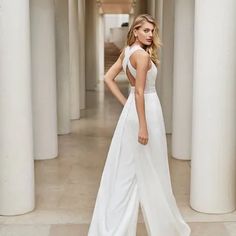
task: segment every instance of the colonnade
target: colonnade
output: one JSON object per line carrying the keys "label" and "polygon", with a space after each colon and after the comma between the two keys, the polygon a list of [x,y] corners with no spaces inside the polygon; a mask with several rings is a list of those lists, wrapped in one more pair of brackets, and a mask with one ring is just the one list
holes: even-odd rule
{"label": "colonnade", "polygon": [[[57,134],[69,134],[71,119],[80,119],[80,110],[86,107],[85,91],[95,89],[97,82],[103,73],[103,66],[101,58],[103,38],[102,30],[102,17],[97,13],[96,0],[40,0],[14,0],[0,2],[0,130],[0,215],[13,215],[22,214],[33,210],[35,205],[34,178],[34,159],[39,160],[56,158],[58,154]],[[163,47],[160,52],[161,63],[158,70],[157,90],[161,101],[167,133],[172,133],[172,146],[171,155],[178,160],[191,160],[190,206],[195,210],[208,213],[223,213],[233,211],[236,206],[236,145],[236,59],[235,55],[236,43],[236,2],[232,0],[221,1],[217,0],[158,0],[136,1],[135,15],[148,11],[158,20]]]}
{"label": "colonnade", "polygon": [[160,25],[160,35],[164,45],[161,51],[161,62],[157,84],[158,93],[162,104],[167,133],[172,133],[172,145],[171,156],[180,160],[191,160],[190,205],[194,210],[207,213],[224,213],[233,211],[236,207],[236,109],[236,59],[235,55],[236,47],[236,2],[232,0],[222,1],[208,0],[204,1],[198,0],[159,0],[155,1],[151,0],[147,2],[149,13],[156,17]]}
{"label": "colonnade", "polygon": [[[35,206],[34,160],[42,160],[56,158],[58,154],[58,135],[71,133],[70,124],[72,119],[80,119],[80,109],[86,108],[85,89],[91,89],[90,83],[95,88],[97,79],[95,70],[91,70],[89,78],[86,79],[87,87],[85,85],[85,68],[85,58],[91,62],[91,58],[97,57],[97,52],[93,50],[93,55],[86,55],[85,42],[85,35],[91,40],[86,43],[86,48],[96,45],[96,39],[90,36],[96,34],[96,22],[92,21],[85,26],[85,22],[91,17],[86,18],[85,11],[87,6],[92,6],[96,13],[96,2],[92,0],[41,0],[12,0],[0,2],[0,109],[0,215],[13,215],[22,214],[33,210]],[[92,65],[96,64],[95,59]]]}

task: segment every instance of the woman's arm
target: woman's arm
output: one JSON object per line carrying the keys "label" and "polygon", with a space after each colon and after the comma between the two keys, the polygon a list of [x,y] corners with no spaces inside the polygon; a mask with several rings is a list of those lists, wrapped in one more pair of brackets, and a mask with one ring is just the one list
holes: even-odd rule
{"label": "woman's arm", "polygon": [[119,74],[122,69],[123,51],[117,60],[110,68],[107,72],[104,77],[104,81],[105,83],[111,91],[116,98],[124,105],[125,105],[127,99],[125,97],[121,92],[115,81],[115,77]]}
{"label": "woman's arm", "polygon": [[136,106],[139,122],[139,128],[138,141],[142,144],[146,145],[148,141],[148,132],[146,118],[145,113],[145,109],[144,92],[146,81],[147,72],[149,68],[150,59],[149,55],[145,52],[141,51],[137,51],[136,54],[136,58],[139,58],[135,60],[137,75],[136,73],[135,92],[135,100]]}

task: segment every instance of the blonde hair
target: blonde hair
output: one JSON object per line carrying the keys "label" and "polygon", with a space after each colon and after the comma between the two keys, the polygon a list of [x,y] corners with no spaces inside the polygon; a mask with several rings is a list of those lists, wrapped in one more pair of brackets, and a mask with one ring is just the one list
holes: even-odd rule
{"label": "blonde hair", "polygon": [[127,37],[126,46],[131,46],[136,40],[135,36],[134,35],[134,29],[139,29],[142,25],[144,22],[148,22],[152,24],[153,24],[154,28],[153,37],[153,41],[151,45],[150,46],[146,46],[145,50],[147,51],[150,56],[151,60],[157,65],[160,64],[159,55],[159,50],[162,44],[160,38],[158,34],[159,32],[159,25],[158,25],[153,17],[147,14],[140,14],[142,15],[138,15],[134,20],[128,32]]}

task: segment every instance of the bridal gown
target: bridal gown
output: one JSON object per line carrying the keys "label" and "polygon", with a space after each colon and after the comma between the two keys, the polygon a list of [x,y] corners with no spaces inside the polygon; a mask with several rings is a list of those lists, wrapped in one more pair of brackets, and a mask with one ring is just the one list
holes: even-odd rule
{"label": "bridal gown", "polygon": [[[189,236],[191,231],[190,227],[185,222],[179,210],[174,196],[172,190],[169,169],[166,138],[164,123],[161,105],[155,89],[155,83],[157,72],[157,68],[152,61],[152,67],[147,73],[146,83],[144,92],[145,106],[145,111],[148,129],[149,139],[147,144],[143,145],[138,142],[138,137],[139,125],[135,102],[134,87],[131,86],[128,98],[124,106],[115,129],[108,153],[101,179],[93,214],[88,234],[90,236],[135,236],[138,217],[139,204],[140,204],[147,231],[149,236]],[[126,74],[127,70],[136,78],[136,72],[129,60],[132,53],[137,50],[145,50],[137,45],[126,47],[123,63],[123,68]]]}

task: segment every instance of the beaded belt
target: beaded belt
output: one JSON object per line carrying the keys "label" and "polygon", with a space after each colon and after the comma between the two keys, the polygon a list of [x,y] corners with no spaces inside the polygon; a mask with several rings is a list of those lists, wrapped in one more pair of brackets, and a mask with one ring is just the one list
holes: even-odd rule
{"label": "beaded belt", "polygon": [[[154,87],[148,87],[150,88],[145,88],[144,92],[145,94],[148,93],[156,93],[156,88]],[[129,89],[130,92],[133,93],[135,92],[135,86],[130,86]]]}

